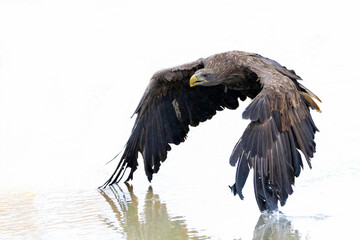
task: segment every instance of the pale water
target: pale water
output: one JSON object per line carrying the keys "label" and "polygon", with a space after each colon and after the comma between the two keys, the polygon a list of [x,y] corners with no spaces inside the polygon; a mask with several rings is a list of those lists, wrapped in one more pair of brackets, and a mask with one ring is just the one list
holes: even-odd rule
{"label": "pale water", "polygon": [[[323,205],[332,205],[338,208],[334,201],[321,203],[313,199],[312,205],[323,204],[317,208],[303,210],[304,206],[291,206],[301,210],[288,213],[260,214],[254,209],[247,210],[241,207],[242,202],[238,202],[241,211],[224,206],[233,201],[225,202],[220,196],[217,203],[214,198],[210,203],[203,199],[195,199],[190,194],[191,202],[184,204],[175,202],[182,198],[169,200],[169,205],[152,187],[148,187],[147,191],[137,191],[135,187],[124,184],[120,186],[116,185],[105,190],[89,189],[56,189],[44,191],[11,191],[1,192],[0,211],[0,239],[350,239],[357,234],[355,218],[352,213],[348,213],[348,207],[337,213],[323,210]],[[192,209],[193,213],[181,214],[181,207]],[[175,206],[180,204],[180,210]],[[207,207],[200,207],[201,203]]]}
{"label": "pale water", "polygon": [[[0,239],[284,239],[358,239],[360,163],[358,151],[360,142],[358,118],[360,53],[357,8],[353,2],[305,1],[294,3],[287,1],[128,1],[122,0],[92,1],[0,0]],[[313,117],[320,131],[316,136],[317,150],[310,170],[306,165],[296,182],[293,193],[279,214],[261,215],[256,205],[250,177],[244,188],[245,201],[232,195],[228,186],[234,184],[235,170],[228,162],[231,151],[248,123],[241,119],[241,114],[249,101],[242,103],[238,110],[218,113],[212,120],[190,130],[187,141],[172,150],[151,183],[147,182],[141,163],[130,186],[123,184],[102,190],[96,189],[110,176],[118,161],[104,164],[123,148],[130,133],[134,119],[130,118],[152,74],[157,70],[191,61],[219,52],[235,49],[256,52],[276,60],[297,72],[304,79],[303,83],[323,100],[321,114],[314,112]]]}

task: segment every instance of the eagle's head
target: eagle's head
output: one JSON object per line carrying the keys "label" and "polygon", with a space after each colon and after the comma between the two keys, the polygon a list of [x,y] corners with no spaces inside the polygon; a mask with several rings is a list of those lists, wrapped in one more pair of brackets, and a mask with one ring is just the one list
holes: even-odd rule
{"label": "eagle's head", "polygon": [[191,88],[192,87],[200,85],[198,86],[214,86],[219,84],[220,83],[220,79],[218,77],[216,73],[213,69],[208,68],[204,68],[194,72],[196,73],[192,75],[189,82]]}

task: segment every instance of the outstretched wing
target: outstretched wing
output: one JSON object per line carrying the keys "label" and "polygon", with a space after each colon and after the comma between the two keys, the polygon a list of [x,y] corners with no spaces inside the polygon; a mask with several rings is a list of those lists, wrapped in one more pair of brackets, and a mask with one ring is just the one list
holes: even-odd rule
{"label": "outstretched wing", "polygon": [[317,104],[310,98],[317,97],[301,85],[296,82],[295,78],[297,75],[293,72],[283,72],[277,69],[273,71],[269,68],[263,68],[258,74],[263,87],[261,91],[253,100],[245,110],[243,114],[243,118],[252,120],[251,122],[236,145],[230,158],[230,164],[234,166],[237,162],[236,182],[232,188],[233,192],[243,198],[242,189],[248,176],[251,166],[254,170],[254,185],[255,193],[258,205],[261,211],[266,210],[276,210],[278,200],[283,207],[287,198],[293,191],[292,187],[295,176],[298,177],[303,166],[301,155],[298,150],[302,152],[309,165],[311,168],[310,159],[315,151],[314,133],[318,131],[311,117],[309,108],[315,108],[319,110]]}
{"label": "outstretched wing", "polygon": [[227,89],[222,85],[211,87],[200,87],[190,88],[189,83],[190,77],[199,69],[204,67],[203,59],[188,64],[173,68],[160,71],[154,74],[135,112],[137,116],[132,132],[116,170],[110,178],[103,186],[106,186],[120,181],[124,173],[126,168],[131,168],[130,173],[126,181],[133,178],[133,173],[137,168],[138,151],[142,154],[144,162],[145,172],[150,182],[154,173],[158,172],[160,166],[167,156],[167,152],[171,150],[170,144],[179,144],[184,141],[189,130],[189,126],[197,126],[199,123],[211,118],[219,111],[225,108],[235,109],[239,106],[238,99],[245,100],[246,96],[239,91]]}

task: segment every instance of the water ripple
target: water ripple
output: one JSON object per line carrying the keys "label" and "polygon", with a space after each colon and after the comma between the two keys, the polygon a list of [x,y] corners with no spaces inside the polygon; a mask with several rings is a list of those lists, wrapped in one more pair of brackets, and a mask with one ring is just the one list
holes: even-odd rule
{"label": "water ripple", "polygon": [[152,188],[150,187],[143,202],[139,202],[138,198],[133,192],[133,188],[127,185],[127,191],[123,191],[118,187],[113,187],[100,192],[96,189],[85,190],[61,189],[42,191],[26,191],[0,192],[0,239],[115,239],[208,239],[200,235],[196,230],[187,227],[183,216],[172,216],[168,213],[166,204],[160,201],[159,196],[153,193]]}

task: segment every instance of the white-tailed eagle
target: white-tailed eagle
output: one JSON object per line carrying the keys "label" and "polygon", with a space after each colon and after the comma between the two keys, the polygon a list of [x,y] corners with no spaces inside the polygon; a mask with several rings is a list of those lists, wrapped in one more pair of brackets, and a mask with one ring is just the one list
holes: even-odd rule
{"label": "white-tailed eagle", "polygon": [[241,137],[236,144],[230,157],[230,164],[237,167],[235,183],[231,188],[232,192],[239,195],[243,199],[242,190],[248,176],[250,168],[255,169],[253,178],[255,194],[260,211],[269,210],[277,210],[278,200],[283,206],[289,195],[293,193],[294,180],[300,173],[303,166],[301,151],[309,166],[315,150],[314,136],[317,129],[310,114],[310,109],[320,110],[314,99],[320,100],[317,96],[297,81],[301,79],[293,70],[287,69],[275,61],[256,54],[239,51],[231,51],[210,56],[190,63],[156,72],[152,77],[148,86],[135,111],[137,117],[130,137],[116,169],[110,178],[103,186],[119,182],[122,178],[126,168],[130,168],[130,173],[126,181],[133,179],[133,174],[138,165],[138,152],[142,154],[145,170],[148,180],[152,180],[153,174],[158,172],[161,164],[167,157],[167,152],[171,150],[170,144],[177,145],[185,141],[190,126],[196,127],[199,123],[212,118],[217,112],[225,108],[236,109],[239,105],[238,99],[243,101],[248,97],[253,99],[243,113],[243,118],[251,121]]}

